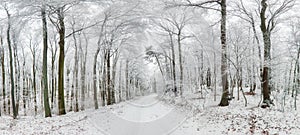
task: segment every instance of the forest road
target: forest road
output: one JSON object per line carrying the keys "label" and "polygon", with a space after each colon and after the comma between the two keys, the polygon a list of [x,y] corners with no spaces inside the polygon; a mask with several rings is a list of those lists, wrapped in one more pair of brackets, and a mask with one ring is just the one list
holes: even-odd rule
{"label": "forest road", "polygon": [[151,95],[140,97],[136,99],[118,104],[113,106],[109,108],[103,109],[89,117],[90,121],[102,134],[107,135],[163,135],[170,134],[174,131],[186,120],[188,113],[178,110],[175,106],[169,105],[163,102],[159,101],[157,94],[151,94]]}

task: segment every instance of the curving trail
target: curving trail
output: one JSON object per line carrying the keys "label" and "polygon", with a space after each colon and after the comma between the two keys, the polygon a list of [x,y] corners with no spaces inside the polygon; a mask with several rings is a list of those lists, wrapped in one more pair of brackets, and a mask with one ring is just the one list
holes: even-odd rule
{"label": "curving trail", "polygon": [[93,114],[90,118],[90,122],[97,126],[100,131],[104,134],[109,135],[160,135],[169,134],[176,130],[176,128],[182,124],[185,121],[187,114],[183,112],[178,110],[174,107],[163,103],[158,100],[156,94],[151,94],[153,95],[144,96],[134,100],[127,102],[122,103],[112,108],[108,108],[101,112]]}

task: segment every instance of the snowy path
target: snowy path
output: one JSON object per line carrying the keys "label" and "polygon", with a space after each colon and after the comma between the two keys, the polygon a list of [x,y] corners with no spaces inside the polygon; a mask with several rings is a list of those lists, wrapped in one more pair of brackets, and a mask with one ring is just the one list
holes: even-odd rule
{"label": "snowy path", "polygon": [[[168,134],[173,135],[213,135],[230,134],[234,135],[249,134],[261,134],[265,133],[274,134],[300,134],[300,118],[299,111],[291,110],[284,112],[279,112],[276,108],[264,109],[257,107],[253,108],[260,99],[260,95],[247,97],[249,102],[249,107],[244,107],[244,101],[239,101],[231,102],[230,106],[226,107],[217,107],[218,101],[212,101],[206,102],[192,98],[188,99],[189,103],[184,102],[179,98],[174,100],[165,100],[169,103],[177,105],[175,107],[164,102],[160,102],[155,94],[128,101],[100,108],[98,110],[90,109],[78,112],[69,112],[65,115],[59,116],[55,115],[52,117],[45,118],[41,115],[35,116],[20,116],[16,121],[10,116],[4,116],[0,117],[0,135],[47,135],[51,134],[64,135],[164,135]],[[190,114],[187,108],[192,103],[201,109]],[[201,108],[204,103],[207,105]]]}
{"label": "snowy path", "polygon": [[99,112],[89,117],[89,121],[100,130],[103,134],[108,135],[158,135],[169,134],[173,132],[186,118],[186,114],[169,105],[167,105],[157,99],[157,95],[153,94],[151,95],[142,97],[138,99],[132,101],[126,102],[120,104],[114,108],[106,109]]}

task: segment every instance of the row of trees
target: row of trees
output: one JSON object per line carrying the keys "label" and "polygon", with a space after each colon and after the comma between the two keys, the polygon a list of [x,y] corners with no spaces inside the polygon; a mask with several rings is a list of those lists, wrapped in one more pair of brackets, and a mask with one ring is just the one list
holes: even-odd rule
{"label": "row of trees", "polygon": [[[94,108],[97,109],[100,100],[101,106],[114,104],[123,100],[131,98],[144,92],[148,87],[144,80],[145,72],[139,69],[144,65],[139,57],[131,58],[141,54],[137,51],[142,47],[137,47],[135,43],[136,37],[146,29],[141,20],[136,18],[141,16],[137,11],[139,7],[128,2],[101,2],[59,1],[13,1],[2,3],[2,10],[5,11],[7,16],[5,26],[3,21],[2,29],[6,29],[6,34],[2,33],[1,37],[6,37],[6,41],[1,40],[2,92],[1,105],[5,114],[11,114],[11,109],[14,118],[18,117],[21,108],[26,116],[28,111],[34,108],[34,114],[37,115],[43,109],[46,117],[51,117],[51,115],[58,107],[57,114],[62,115],[69,111],[75,111],[83,110],[91,103],[90,98],[94,100]],[[31,58],[26,57],[31,53]],[[94,58],[91,62],[89,58]],[[133,87],[135,91],[130,91]],[[19,107],[23,103],[23,108]],[[8,82],[6,78],[11,79]]]}
{"label": "row of trees", "polygon": [[[282,18],[287,18],[286,13],[290,11],[295,4],[295,0],[269,1],[264,0],[253,2],[245,1],[241,0],[227,4],[226,0],[209,0],[197,2],[187,0],[185,1],[170,1],[166,2],[167,12],[163,14],[159,21],[154,20],[154,22],[159,29],[158,31],[165,34],[167,41],[162,41],[159,49],[148,48],[148,56],[155,58],[164,79],[172,82],[174,92],[176,93],[178,85],[180,95],[182,95],[182,86],[186,86],[185,89],[201,89],[204,84],[211,85],[211,69],[214,69],[214,79],[216,76],[216,66],[219,66],[216,61],[216,53],[221,57],[220,61],[221,81],[223,92],[219,106],[225,106],[229,105],[229,101],[233,96],[234,88],[236,88],[238,98],[239,100],[240,90],[244,97],[247,106],[247,100],[244,94],[243,85],[249,87],[251,96],[254,93],[259,81],[258,87],[262,89],[263,101],[261,108],[269,107],[273,103],[270,97],[272,91],[284,91],[292,86],[280,85],[274,85],[281,82],[274,77],[281,76],[271,72],[276,72],[280,66],[274,65],[280,61],[276,57],[272,58],[271,55],[278,55],[276,50],[272,52],[272,40],[276,41],[271,35],[275,34],[276,26],[283,25]],[[196,19],[195,14],[203,14],[203,11],[210,12],[214,14],[220,13],[220,21],[216,21],[220,24],[219,34],[221,45],[221,49],[206,44],[215,44],[215,32],[211,32],[211,28],[207,22],[201,22],[201,16]],[[193,47],[195,53],[182,55],[182,44],[198,44],[198,48]],[[197,26],[201,31],[207,33],[202,35],[194,29],[196,27],[195,22],[199,24],[199,22],[203,23],[202,26],[207,26],[203,28]],[[204,51],[212,50],[213,53],[207,54],[207,59],[213,57],[205,63]],[[234,10],[228,13],[227,9],[228,4]],[[178,52],[174,51],[174,47],[177,43]],[[237,20],[238,22],[231,21],[228,16]],[[196,59],[191,64],[189,59]],[[193,51],[186,48],[187,53]],[[214,85],[217,86],[217,82],[215,78]],[[210,33],[211,37],[205,37]],[[179,76],[179,82],[175,79]],[[193,84],[193,87],[189,87],[189,84]],[[161,49],[162,47],[164,51],[157,51]],[[213,60],[214,65],[210,64]],[[177,70],[177,64],[180,68]],[[240,26],[243,22],[245,25]],[[287,44],[285,40],[283,44]],[[183,61],[182,57],[186,57]],[[295,75],[296,73],[296,65],[295,67]],[[246,7],[245,5],[251,5]],[[207,65],[205,68],[203,65]],[[216,91],[216,87],[213,89]]]}
{"label": "row of trees", "polygon": [[[256,88],[262,88],[263,98],[262,107],[269,107],[272,102],[270,96],[271,92],[283,88],[286,95],[292,94],[296,101],[299,70],[298,24],[294,23],[291,37],[287,37],[285,44],[291,45],[291,55],[283,58],[292,58],[291,66],[284,70],[287,74],[275,74],[282,69],[282,64],[275,65],[285,60],[276,59],[277,53],[276,48],[270,44],[278,41],[270,35],[276,35],[275,31],[282,18],[294,5],[295,0],[268,1],[264,0],[253,2],[241,0],[230,3],[225,0],[207,0],[196,2],[187,0],[181,1],[152,1],[154,2],[124,0],[120,1],[83,1],[75,0],[53,1],[21,1],[16,0],[1,2],[1,13],[7,16],[1,20],[1,54],[1,68],[2,73],[1,110],[5,114],[12,114],[15,119],[21,111],[26,115],[32,108],[36,116],[42,109],[48,118],[54,113],[62,115],[69,111],[78,111],[90,107],[97,109],[101,106],[109,105],[129,99],[137,95],[142,95],[153,90],[157,91],[160,85],[168,91],[172,90],[176,96],[184,96],[187,90],[200,93],[204,96],[207,88],[214,90],[215,100],[219,81],[222,87],[222,96],[219,106],[229,106],[229,100],[234,96],[235,88],[239,99],[240,91],[244,95],[243,86],[250,86],[250,93],[254,93]],[[157,65],[159,74],[149,72],[150,63]],[[283,79],[291,81],[282,84]],[[220,40],[221,46],[217,45]]]}

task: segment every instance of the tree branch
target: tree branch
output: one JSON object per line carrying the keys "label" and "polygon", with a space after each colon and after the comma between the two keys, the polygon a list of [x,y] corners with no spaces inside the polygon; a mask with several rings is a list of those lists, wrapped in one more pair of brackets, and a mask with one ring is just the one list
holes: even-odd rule
{"label": "tree branch", "polygon": [[166,8],[182,7],[198,7],[200,8],[213,10],[218,11],[220,12],[221,10],[219,9],[207,6],[207,5],[217,3],[217,4],[221,4],[220,0],[210,0],[199,3],[193,3],[189,0],[186,0],[186,3],[170,3],[170,5],[167,5]]}

